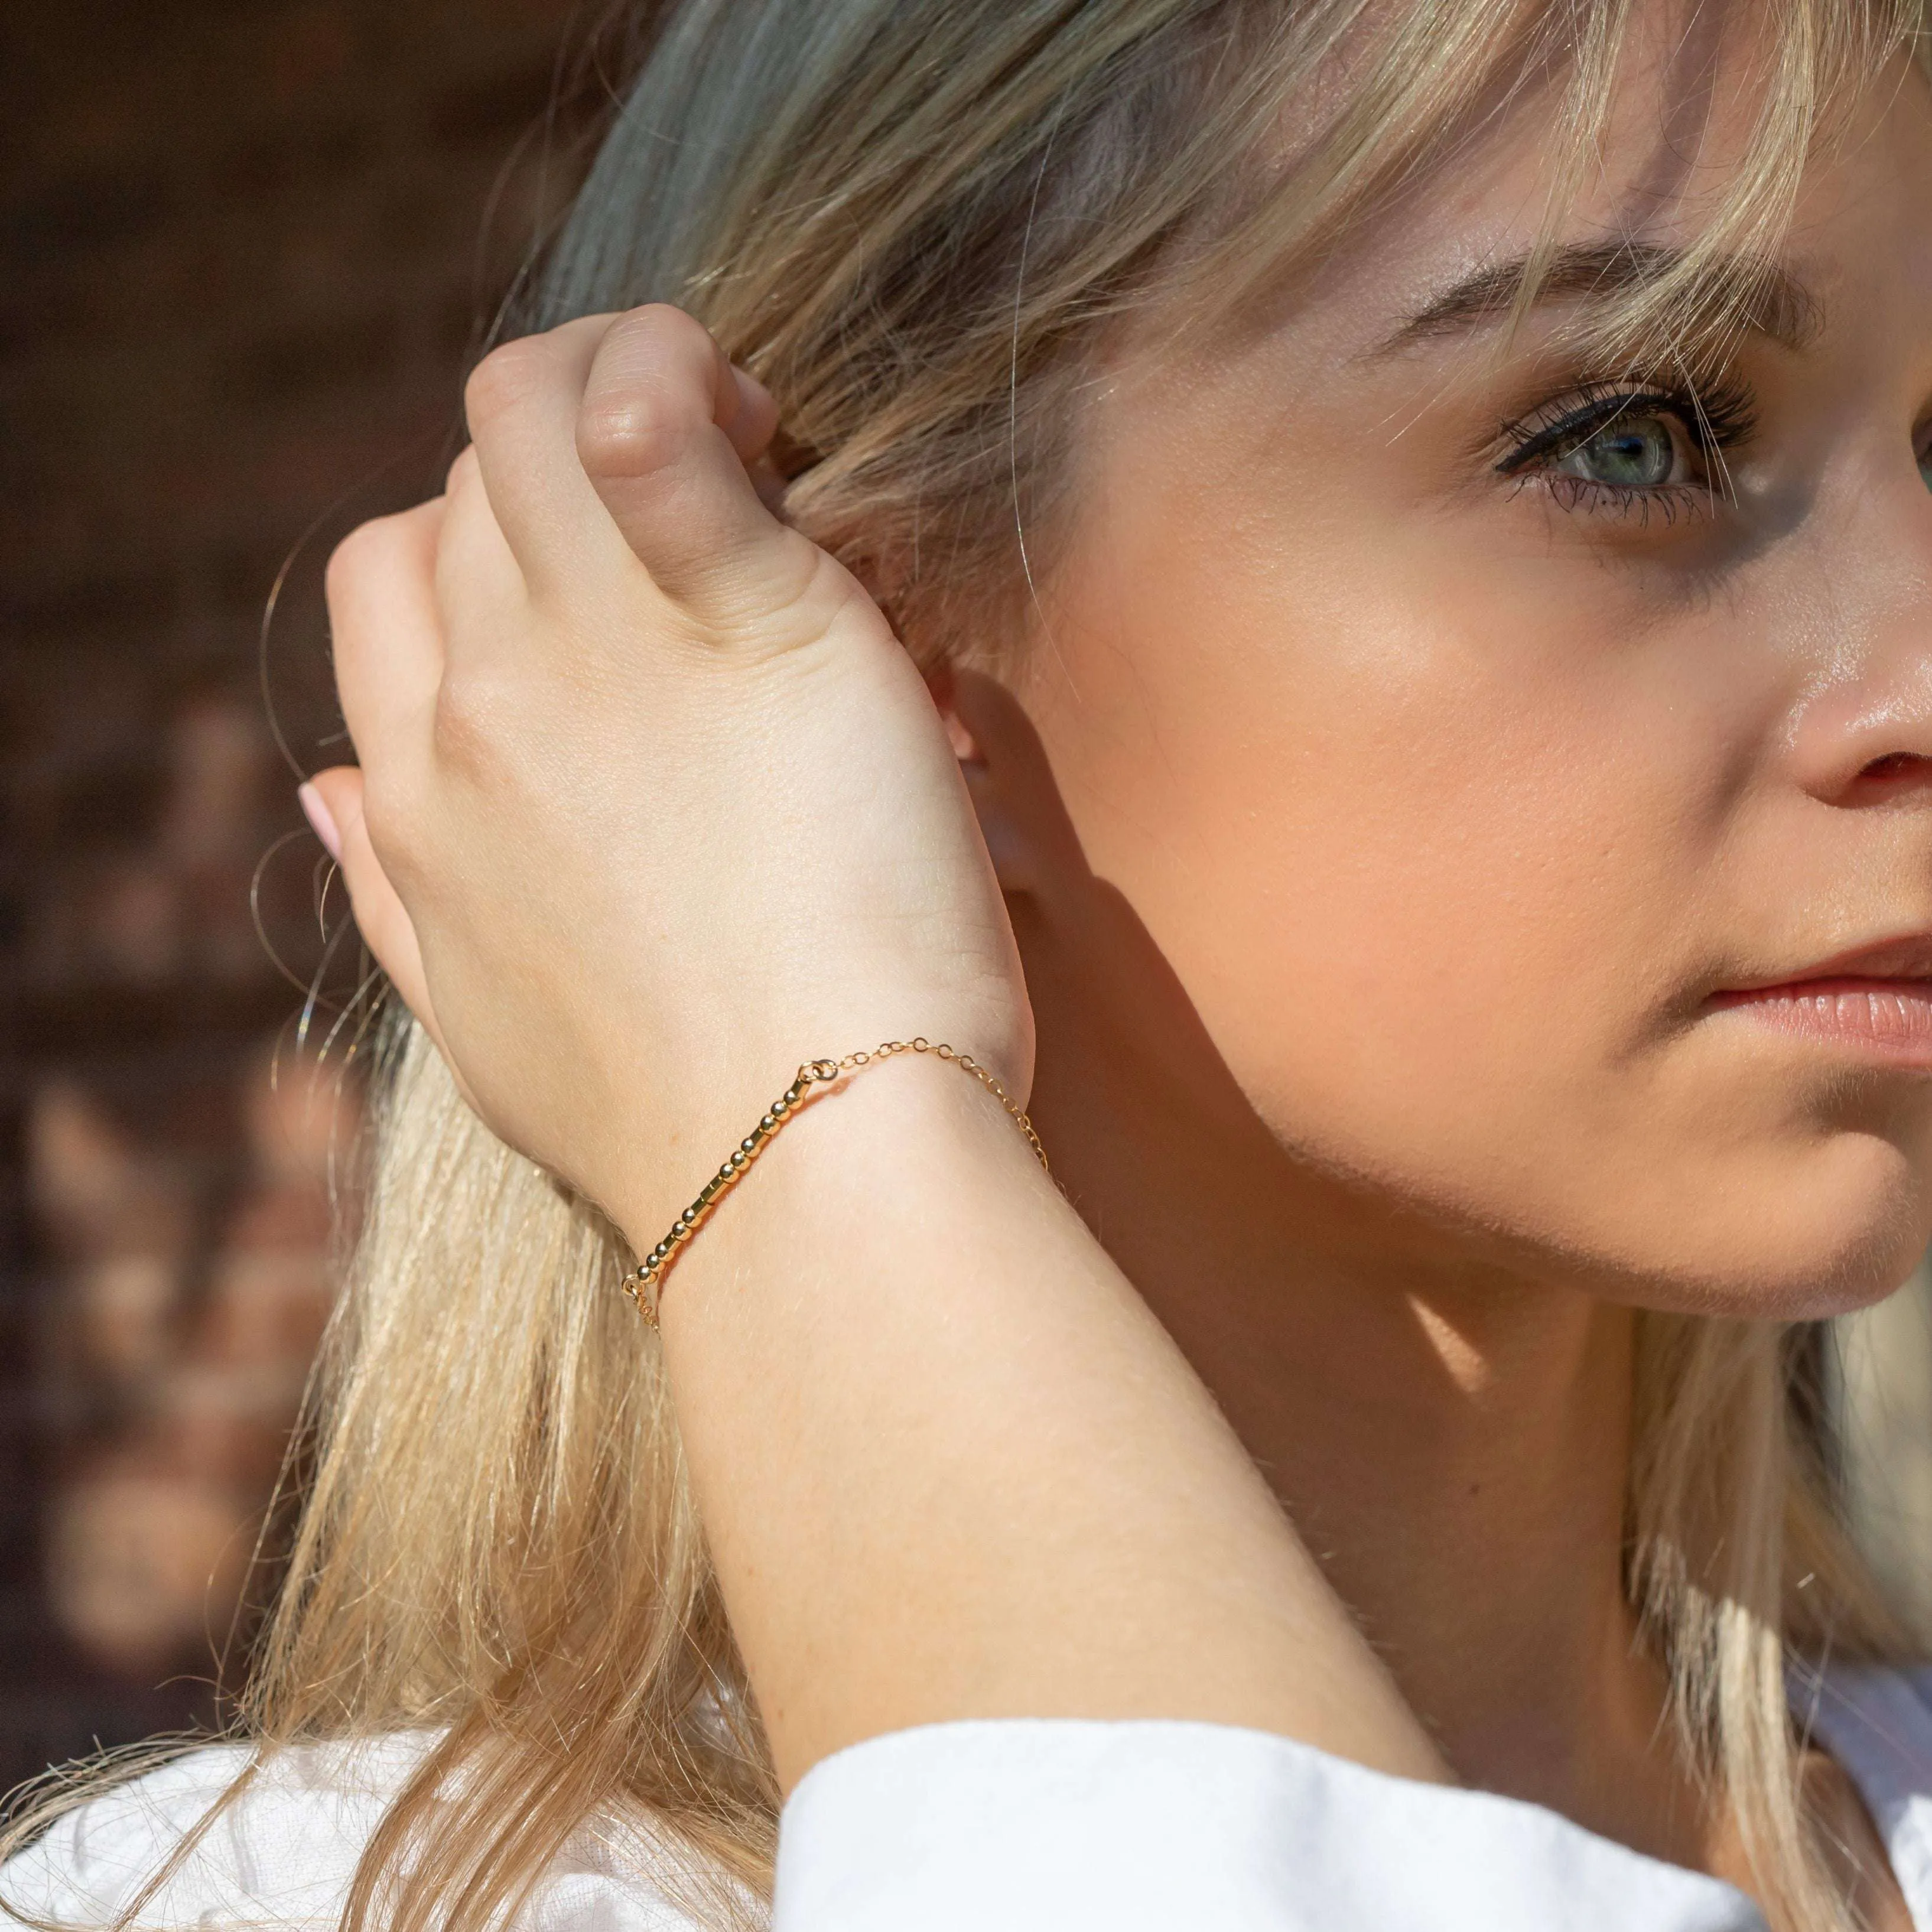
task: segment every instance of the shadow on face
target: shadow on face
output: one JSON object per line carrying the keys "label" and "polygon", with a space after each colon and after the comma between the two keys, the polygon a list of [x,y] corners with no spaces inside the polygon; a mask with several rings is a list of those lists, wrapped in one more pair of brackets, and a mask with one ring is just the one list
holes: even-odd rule
{"label": "shadow on face", "polygon": [[1756,326],[1708,368],[1591,365],[1570,324],[1592,301],[1683,246],[1733,139],[1717,108],[1700,155],[1660,191],[1658,88],[1628,86],[1601,178],[1574,209],[1545,301],[1506,338],[1510,268],[1535,238],[1545,195],[1538,128],[1515,125],[1289,291],[1266,327],[1186,357],[1120,345],[1084,424],[1078,524],[1052,574],[1018,706],[965,681],[960,710],[983,743],[976,788],[1009,880],[1041,1029],[1039,1108],[1082,1204],[1110,1246],[1183,1252],[1212,1223],[1274,1263],[1558,1284],[1641,1305],[1786,1316],[1827,1313],[1888,1292],[1932,1234],[1932,94],[1903,74],[1808,182]]}

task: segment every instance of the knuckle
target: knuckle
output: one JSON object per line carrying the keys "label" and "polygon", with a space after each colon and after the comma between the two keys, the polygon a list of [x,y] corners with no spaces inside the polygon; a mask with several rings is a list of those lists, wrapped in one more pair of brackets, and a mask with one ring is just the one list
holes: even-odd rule
{"label": "knuckle", "polygon": [[646,304],[626,314],[614,326],[626,334],[637,334],[660,346],[665,352],[689,356],[694,353],[710,356],[713,351],[713,340],[707,328],[686,311],[672,304],[661,302]]}
{"label": "knuckle", "polygon": [[332,612],[340,612],[370,570],[384,546],[383,519],[363,523],[339,542],[332,552],[325,571],[325,596]]}
{"label": "knuckle", "polygon": [[432,722],[432,742],[438,761],[458,771],[469,773],[502,770],[512,746],[507,728],[514,716],[514,700],[496,678],[472,673],[445,677],[437,692]]}
{"label": "knuckle", "polygon": [[637,477],[676,463],[715,417],[712,376],[719,358],[709,333],[688,314],[659,303],[630,311],[613,325],[599,352],[598,369],[578,413],[576,436],[579,458],[592,473]]}
{"label": "knuckle", "polygon": [[578,413],[575,439],[580,460],[592,476],[639,478],[675,464],[686,454],[700,425],[695,412],[658,385],[632,384],[620,393],[586,403]]}
{"label": "knuckle", "polygon": [[538,338],[526,336],[502,344],[491,351],[470,374],[465,388],[466,412],[472,428],[516,407],[530,395],[542,379],[546,353]]}

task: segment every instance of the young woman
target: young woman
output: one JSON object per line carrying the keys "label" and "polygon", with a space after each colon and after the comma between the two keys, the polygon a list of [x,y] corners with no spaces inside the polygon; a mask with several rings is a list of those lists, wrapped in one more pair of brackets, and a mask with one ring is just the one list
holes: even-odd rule
{"label": "young woman", "polygon": [[484,364],[446,496],[352,538],[331,576],[339,681],[361,767],[320,776],[310,805],[400,1000],[363,1240],[330,1354],[313,1491],[238,1740],[88,1798],[6,1870],[15,1912],[42,1921],[757,1923],[785,1796],[781,1926],[1932,1928],[1932,1720],[1900,1630],[1838,1529],[1806,1364],[1818,1321],[1889,1292],[1932,1235],[1932,110],[1904,0],[692,0],[662,26],[555,257],[536,332]]}

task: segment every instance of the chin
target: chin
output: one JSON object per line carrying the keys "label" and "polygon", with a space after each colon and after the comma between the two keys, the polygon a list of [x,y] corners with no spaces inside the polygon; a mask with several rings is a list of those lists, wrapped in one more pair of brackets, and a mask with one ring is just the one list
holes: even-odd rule
{"label": "chin", "polygon": [[1816,1320],[1851,1313],[1886,1298],[1912,1274],[1932,1240],[1932,1175],[1891,1142],[1868,1134],[1834,1134],[1792,1174],[1788,1169],[1754,1186],[1714,1185],[1708,1198],[1726,1205],[1694,1221],[1696,1286],[1687,1293],[1658,1298],[1660,1303],[1706,1312],[1784,1321]]}

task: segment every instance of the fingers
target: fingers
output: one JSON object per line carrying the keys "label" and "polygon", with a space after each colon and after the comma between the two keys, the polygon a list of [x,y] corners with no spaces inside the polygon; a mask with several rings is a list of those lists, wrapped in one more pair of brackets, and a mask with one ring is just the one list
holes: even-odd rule
{"label": "fingers", "polygon": [[466,390],[466,409],[476,456],[490,508],[532,591],[557,590],[596,566],[600,550],[608,550],[609,530],[574,446],[578,413],[598,349],[614,319],[599,314],[505,344],[491,352],[472,374]]}
{"label": "fingers", "polygon": [[584,467],[612,518],[659,589],[703,622],[728,624],[789,602],[808,580],[818,553],[771,515],[747,470],[768,446],[776,424],[776,407],[760,384],[734,370],[707,332],[682,312],[660,304],[634,311],[613,324],[597,348],[576,423],[575,445]]}
{"label": "fingers", "polygon": [[[524,635],[530,595],[527,581],[500,523],[484,485],[479,459],[473,445],[459,458],[449,472],[435,562],[435,601],[443,626],[446,666],[456,674],[486,658],[506,638]],[[593,500],[588,513],[608,521]]]}
{"label": "fingers", "polygon": [[[304,788],[320,800],[333,839],[316,826],[340,864],[357,926],[366,946],[409,1009],[442,1048],[415,927],[374,849],[366,821],[364,774],[356,767],[343,766],[319,772]],[[304,807],[314,823],[316,813],[304,799]]]}
{"label": "fingers", "polygon": [[428,743],[427,733],[443,668],[443,644],[435,591],[438,540],[445,515],[442,499],[362,525],[337,548],[328,567],[326,590],[338,687],[350,736],[365,765],[382,760],[411,761]]}
{"label": "fingers", "polygon": [[[780,487],[765,459],[778,423],[776,403],[760,382],[733,368],[703,326],[682,312],[659,304],[617,317],[593,316],[500,347],[475,372],[466,398],[478,470],[492,511],[530,590],[539,596],[580,588],[614,553],[640,560],[655,586],[703,625],[725,626],[785,607],[809,582],[820,560],[815,548],[777,520],[767,506]],[[585,514],[599,500],[604,514]]]}
{"label": "fingers", "polygon": [[740,458],[748,470],[753,469],[766,456],[777,430],[779,417],[778,404],[769,390],[754,376],[727,362],[725,366],[731,381],[731,392],[723,398],[730,408],[728,414],[721,413],[720,422]]}

